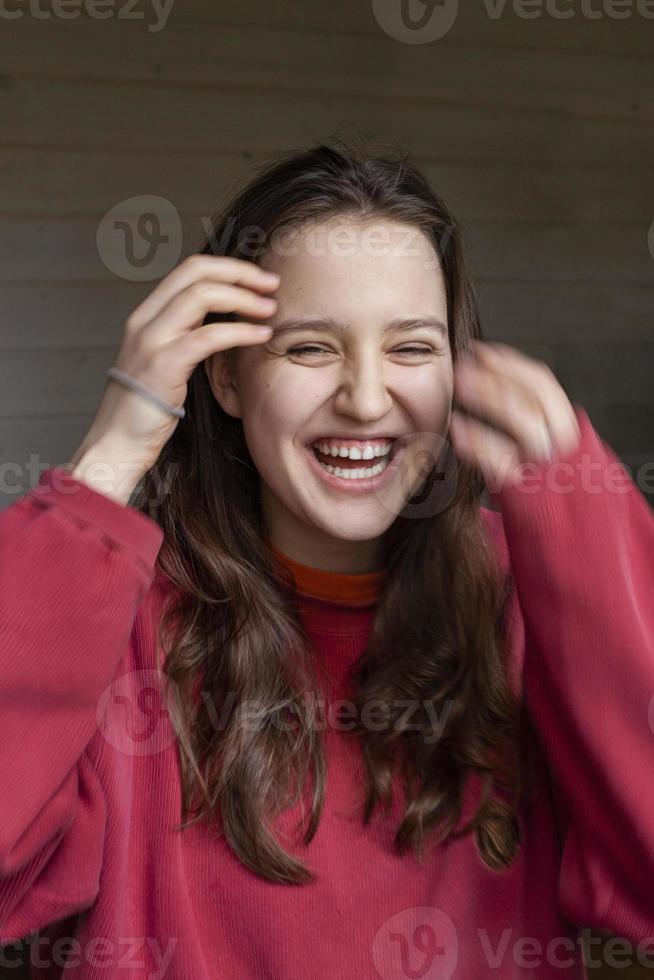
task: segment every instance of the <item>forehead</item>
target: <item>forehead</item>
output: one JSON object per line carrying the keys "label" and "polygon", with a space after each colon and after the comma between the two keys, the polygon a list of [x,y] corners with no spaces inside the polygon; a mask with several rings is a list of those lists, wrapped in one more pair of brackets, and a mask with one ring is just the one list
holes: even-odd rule
{"label": "forehead", "polygon": [[278,313],[291,305],[294,313],[323,311],[327,303],[333,316],[364,304],[371,311],[379,305],[390,316],[397,312],[396,306],[410,302],[414,312],[442,314],[446,308],[444,280],[436,252],[426,233],[406,223],[381,218],[364,223],[345,218],[334,218],[324,222],[283,230],[273,239],[261,265],[280,273],[281,281],[277,291]]}

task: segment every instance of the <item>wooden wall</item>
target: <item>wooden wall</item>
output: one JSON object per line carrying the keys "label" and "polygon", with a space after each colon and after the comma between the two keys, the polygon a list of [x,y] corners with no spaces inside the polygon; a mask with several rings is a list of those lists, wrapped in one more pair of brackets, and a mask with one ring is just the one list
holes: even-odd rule
{"label": "wooden wall", "polygon": [[0,17],[0,282],[3,298],[0,315],[0,507],[6,506],[38,481],[38,471],[69,458],[91,422],[128,313],[154,284],[128,281],[110,271],[98,252],[95,233],[104,214],[122,200],[149,194],[165,196],[183,217],[183,253],[196,250],[203,236],[202,218],[266,159],[266,154],[352,131],[397,140],[411,150],[464,224],[488,337],[511,343],[548,361],[572,398],[586,408],[597,429],[639,478],[654,487],[654,474],[636,469],[654,458],[654,397],[652,389],[652,324],[654,261],[647,238],[654,218],[654,20],[584,17],[577,2],[571,19],[520,17],[508,2],[499,18],[488,15],[489,3],[462,3],[452,31],[431,44],[406,44],[387,36],[376,21],[371,3],[351,0],[277,0],[239,5],[218,0],[177,0],[162,30],[145,0],[134,8],[143,19],[119,16],[125,0],[116,0],[111,18],[99,20],[87,14],[62,20],[41,0],[38,15],[16,0],[16,18]]}
{"label": "wooden wall", "polygon": [[109,270],[98,253],[95,236],[101,217],[121,200],[145,194],[163,195],[182,214],[185,252],[198,249],[204,217],[272,152],[352,130],[397,140],[411,149],[464,224],[488,334],[544,358],[640,481],[654,486],[654,474],[636,468],[654,457],[651,319],[654,267],[647,236],[654,217],[653,20],[574,17],[523,19],[507,4],[501,17],[489,16],[483,3],[462,5],[452,31],[431,44],[404,44],[383,33],[368,2],[285,0],[239,6],[216,0],[178,0],[163,28],[145,0],[127,17],[116,0],[110,19],[90,17],[80,0],[80,16],[63,21],[41,0],[37,18],[23,0],[15,8],[22,16],[0,21],[2,149],[0,153],[0,276],[3,298],[0,340],[0,508],[38,480],[36,468],[67,460],[92,420],[127,314],[154,283],[126,281]]}

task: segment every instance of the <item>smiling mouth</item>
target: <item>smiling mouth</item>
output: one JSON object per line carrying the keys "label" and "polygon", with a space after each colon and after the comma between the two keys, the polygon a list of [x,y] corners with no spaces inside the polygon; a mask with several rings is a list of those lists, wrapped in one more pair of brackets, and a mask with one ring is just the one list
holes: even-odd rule
{"label": "smiling mouth", "polygon": [[353,459],[349,457],[342,457],[323,453],[315,446],[308,447],[313,453],[316,459],[325,467],[338,468],[344,470],[371,470],[381,464],[381,468],[380,472],[387,466],[394,456],[399,443],[397,438],[392,441],[390,451],[386,455],[378,456],[374,456],[369,459]]}
{"label": "smiling mouth", "polygon": [[347,481],[353,486],[357,484],[366,485],[370,481],[381,477],[384,472],[388,469],[394,456],[401,449],[400,440],[395,440],[391,447],[391,451],[384,456],[374,457],[368,460],[359,460],[322,453],[315,447],[311,446],[307,447],[313,454],[322,470],[331,477]]}

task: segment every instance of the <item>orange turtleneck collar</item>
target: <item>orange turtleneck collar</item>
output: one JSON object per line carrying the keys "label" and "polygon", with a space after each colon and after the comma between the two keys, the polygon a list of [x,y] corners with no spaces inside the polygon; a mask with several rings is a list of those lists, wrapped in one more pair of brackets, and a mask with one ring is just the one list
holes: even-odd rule
{"label": "orange turtleneck collar", "polygon": [[283,552],[268,540],[267,543],[277,558],[292,574],[299,594],[350,606],[361,606],[375,603],[379,596],[383,571],[358,574],[337,573],[321,570],[299,563]]}

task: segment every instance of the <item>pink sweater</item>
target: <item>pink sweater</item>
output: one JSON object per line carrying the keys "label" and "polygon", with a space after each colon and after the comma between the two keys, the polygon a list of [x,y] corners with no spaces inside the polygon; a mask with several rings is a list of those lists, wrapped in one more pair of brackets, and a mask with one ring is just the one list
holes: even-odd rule
{"label": "pink sweater", "polygon": [[[654,523],[649,507],[581,408],[574,406],[583,431],[579,449],[550,465],[533,468],[535,477],[492,493],[500,512],[483,509],[483,516],[504,568],[510,565],[516,585],[508,636],[513,683],[523,691],[547,767],[535,804],[520,815],[523,845],[512,867],[494,872],[481,861],[472,835],[440,845],[422,865],[391,850],[398,809],[364,827],[357,810],[361,785],[360,761],[336,726],[326,730],[329,771],[326,810],[312,844],[290,847],[318,875],[315,883],[303,886],[272,884],[246,869],[216,832],[198,825],[180,834],[173,829],[180,818],[179,766],[171,721],[161,705],[154,634],[167,583],[155,566],[164,531],[132,507],[118,504],[55,466],[41,475],[40,484],[0,515],[0,773],[0,943],[14,942],[40,929],[32,947],[33,977],[57,977],[67,956],[66,978],[172,978],[176,980],[371,980],[584,977],[578,927],[605,929],[638,943],[654,935]],[[374,612],[374,599],[355,606],[336,601],[327,572],[309,578],[318,596],[302,596],[302,613],[313,640],[330,669],[333,696],[347,696],[347,670],[364,647]],[[469,779],[464,817],[470,814],[480,783]]]}

